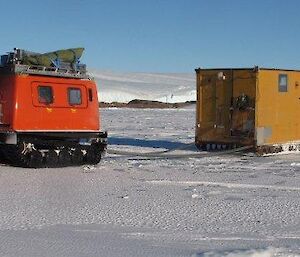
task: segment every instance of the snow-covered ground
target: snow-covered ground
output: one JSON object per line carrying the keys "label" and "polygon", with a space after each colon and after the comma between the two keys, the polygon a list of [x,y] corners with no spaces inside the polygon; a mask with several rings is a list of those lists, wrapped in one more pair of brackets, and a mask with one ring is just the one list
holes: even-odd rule
{"label": "snow-covered ground", "polygon": [[99,91],[99,99],[103,102],[128,102],[134,99],[154,100],[171,103],[180,102],[192,101],[196,100],[196,85],[195,74],[191,73],[123,73],[119,72],[95,70],[92,69],[88,71],[95,79],[98,85]]}
{"label": "snow-covered ground", "polygon": [[[72,257],[95,256],[153,257],[170,256],[209,257],[214,256],[247,257],[300,256],[300,154],[282,155],[262,158],[247,154],[233,154],[224,156],[204,157],[202,152],[202,158],[170,159],[153,159],[145,157],[107,155],[98,166],[88,166],[51,169],[24,169],[5,166],[0,167],[0,256],[68,256]],[[102,111],[103,128],[109,131],[110,150],[117,149],[142,152],[168,150],[179,148],[181,153],[195,153],[197,149],[193,148],[195,115],[194,108],[163,110],[107,109]]]}

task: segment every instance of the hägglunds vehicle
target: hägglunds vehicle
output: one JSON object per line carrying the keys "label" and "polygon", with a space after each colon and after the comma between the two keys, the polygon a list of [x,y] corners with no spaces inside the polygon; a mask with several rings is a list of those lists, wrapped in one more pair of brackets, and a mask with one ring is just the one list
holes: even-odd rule
{"label": "h\u00e4gglunds vehicle", "polygon": [[84,49],[79,47],[73,49],[61,50],[44,54],[40,54],[18,49],[1,56],[0,77],[0,148],[1,154],[10,164],[25,167],[50,167],[87,164],[95,164],[99,162],[107,147],[107,133],[100,131],[98,96],[96,84],[88,75],[84,64],[80,64],[79,60]]}

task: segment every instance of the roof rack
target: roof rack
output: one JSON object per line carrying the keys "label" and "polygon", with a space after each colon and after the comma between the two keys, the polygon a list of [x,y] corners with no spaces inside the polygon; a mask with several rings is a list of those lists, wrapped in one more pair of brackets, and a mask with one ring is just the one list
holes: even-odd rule
{"label": "roof rack", "polygon": [[71,78],[90,79],[90,77],[87,73],[86,66],[85,64],[80,64],[79,59],[84,49],[82,48],[76,48],[72,49],[60,50],[53,52],[43,54],[35,53],[15,48],[13,52],[1,56],[1,63],[0,68],[6,72],[14,73],[19,74],[27,74],[47,76],[62,77]]}
{"label": "roof rack", "polygon": [[64,77],[73,78],[90,79],[90,77],[86,72],[86,71],[83,72],[79,70],[77,71],[69,69],[58,68],[54,67],[38,66],[34,65],[30,65],[14,64],[15,65],[11,65],[10,71],[14,73],[21,74],[43,75],[45,76]]}

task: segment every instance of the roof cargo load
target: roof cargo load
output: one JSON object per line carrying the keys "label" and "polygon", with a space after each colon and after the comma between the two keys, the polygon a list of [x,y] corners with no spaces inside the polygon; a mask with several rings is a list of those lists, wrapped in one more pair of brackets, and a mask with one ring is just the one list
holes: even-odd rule
{"label": "roof cargo load", "polygon": [[32,74],[45,75],[49,76],[70,77],[89,78],[86,69],[86,65],[80,63],[80,59],[85,48],[74,48],[59,50],[42,54],[16,48],[15,48],[13,52],[1,56],[1,68],[9,68],[9,71],[17,73]]}
{"label": "roof cargo load", "polygon": [[72,49],[60,50],[52,52],[41,54],[37,54],[25,51],[23,51],[22,56],[22,61],[21,59],[22,64],[31,65],[37,65],[49,67],[53,66],[53,65],[59,68],[61,63],[76,64],[77,64],[84,50],[84,48],[74,48]]}

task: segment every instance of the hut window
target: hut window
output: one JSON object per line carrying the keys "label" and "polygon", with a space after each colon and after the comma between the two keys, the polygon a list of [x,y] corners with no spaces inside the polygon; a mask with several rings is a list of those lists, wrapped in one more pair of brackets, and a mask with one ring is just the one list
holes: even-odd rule
{"label": "hut window", "polygon": [[278,87],[279,85],[279,92],[287,92],[288,79],[287,74],[279,74]]}

